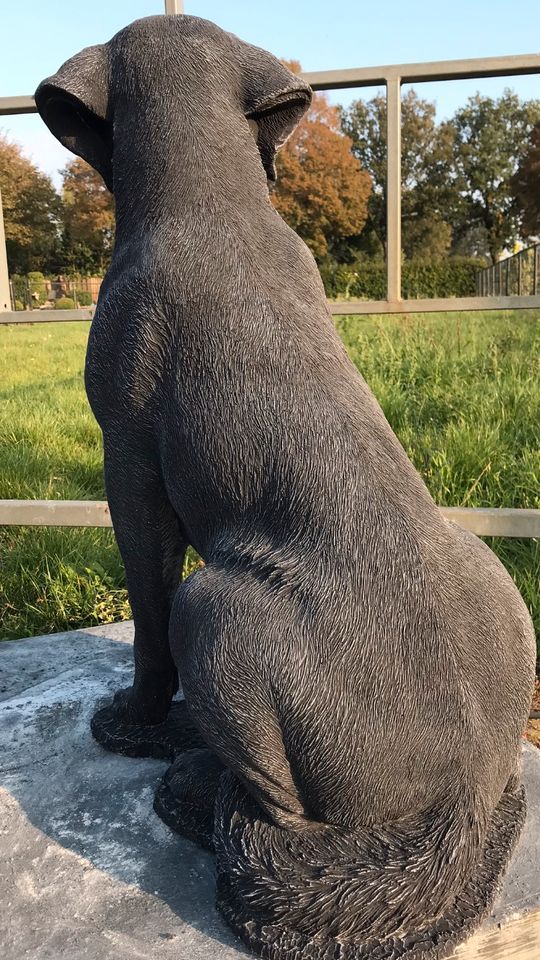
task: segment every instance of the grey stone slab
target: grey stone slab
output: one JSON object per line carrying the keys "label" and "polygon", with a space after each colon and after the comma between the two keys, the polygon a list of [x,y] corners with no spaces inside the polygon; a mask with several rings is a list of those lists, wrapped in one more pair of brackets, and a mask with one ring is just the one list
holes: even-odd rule
{"label": "grey stone slab", "polygon": [[[118,687],[130,682],[133,624],[127,623],[0,644],[0,954],[4,960],[59,960],[210,960],[231,960],[248,955],[214,910],[213,858],[170,832],[152,812],[154,788],[166,765],[158,761],[129,759],[106,753],[93,740],[88,726],[91,713]],[[518,918],[530,917],[525,952],[508,954],[527,960],[540,956],[539,912],[540,908],[540,752],[524,745],[524,775],[529,796],[529,817],[492,916],[469,945],[479,944],[479,953],[459,952],[463,958],[500,956],[488,946],[500,941],[499,930],[512,929]]]}

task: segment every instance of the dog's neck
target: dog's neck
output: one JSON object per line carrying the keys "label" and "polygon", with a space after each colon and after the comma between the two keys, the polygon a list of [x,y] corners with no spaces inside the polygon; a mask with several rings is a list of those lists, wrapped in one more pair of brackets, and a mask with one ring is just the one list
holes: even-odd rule
{"label": "dog's neck", "polygon": [[117,229],[117,243],[141,234],[155,233],[172,224],[190,220],[206,207],[219,210],[225,217],[254,216],[254,211],[268,206],[268,189],[266,177],[255,140],[256,133],[241,115],[225,112],[195,116],[166,117],[156,111],[137,118],[129,117],[121,124],[118,137],[115,124],[114,177]]}

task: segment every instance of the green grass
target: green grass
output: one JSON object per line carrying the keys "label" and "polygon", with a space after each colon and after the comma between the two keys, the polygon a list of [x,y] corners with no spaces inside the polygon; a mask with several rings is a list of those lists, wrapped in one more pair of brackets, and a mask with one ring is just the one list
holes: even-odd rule
{"label": "green grass", "polygon": [[[387,417],[438,503],[446,505],[540,507],[540,312],[524,311],[511,313],[458,314],[406,317],[339,318],[337,325],[345,345],[381,403]],[[100,432],[85,401],[82,375],[88,323],[0,326],[0,498],[104,499]],[[129,616],[121,562],[110,530],[5,527],[0,529],[0,639],[91,625]],[[516,580],[530,608],[540,635],[540,546],[537,540],[489,540]]]}

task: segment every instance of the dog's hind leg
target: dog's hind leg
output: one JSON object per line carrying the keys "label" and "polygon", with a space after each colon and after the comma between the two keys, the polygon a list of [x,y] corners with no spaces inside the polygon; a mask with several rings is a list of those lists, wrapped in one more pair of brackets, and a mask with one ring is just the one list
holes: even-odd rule
{"label": "dog's hind leg", "polygon": [[239,777],[274,823],[290,827],[307,824],[309,817],[285,748],[268,677],[271,668],[267,662],[270,649],[276,649],[276,636],[283,636],[288,626],[281,622],[281,611],[273,610],[273,616],[268,618],[259,588],[248,580],[243,583],[228,572],[216,567],[210,562],[183,582],[177,591],[172,609],[170,630],[171,648],[179,669],[190,714],[207,745],[227,767]]}
{"label": "dog's hind leg", "polygon": [[218,779],[213,840],[217,861],[217,904],[228,923],[250,947],[268,960],[289,960],[300,956],[316,960],[442,960],[486,915],[524,819],[525,805],[520,789],[503,794],[496,810],[489,810],[465,776],[428,807],[413,808],[394,821],[348,827],[323,820],[301,772],[300,744],[285,745],[282,714],[278,711],[276,660],[287,662],[287,623],[284,608],[273,598],[271,612],[263,586],[209,564],[182,584],[177,593],[171,617],[171,645],[181,673],[189,709],[208,746],[228,768]]}
{"label": "dog's hind leg", "polygon": [[216,756],[208,749],[193,749],[179,755],[175,761],[168,769],[159,784],[154,798],[154,810],[170,828],[198,845],[207,849],[213,850],[214,812],[215,800],[221,776],[225,769]]}
{"label": "dog's hind leg", "polygon": [[129,594],[135,625],[134,655],[135,673],[133,686],[117,692],[112,703],[95,714],[92,721],[92,733],[106,749],[132,756],[149,756],[172,760],[177,752],[202,745],[202,741],[190,720],[184,702],[171,702],[178,687],[178,674],[169,649],[168,630],[172,598],[180,580],[182,563],[187,544],[178,519],[167,498],[161,478],[157,458],[153,459],[141,438],[115,437],[104,433],[106,488],[116,537],[125,567]]}

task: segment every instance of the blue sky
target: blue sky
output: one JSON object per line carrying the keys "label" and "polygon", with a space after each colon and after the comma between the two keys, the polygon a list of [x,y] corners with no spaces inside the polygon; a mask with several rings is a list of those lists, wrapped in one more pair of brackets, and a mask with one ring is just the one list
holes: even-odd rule
{"label": "blue sky", "polygon": [[[250,42],[263,46],[282,57],[299,60],[307,71],[442,59],[533,53],[540,47],[540,4],[532,2],[519,8],[503,0],[454,0],[445,3],[422,0],[381,0],[367,3],[360,0],[272,0],[271,4],[253,0],[185,0],[185,12],[212,20]],[[116,31],[135,18],[163,12],[161,0],[10,0],[4,0],[0,14],[2,53],[0,60],[0,96],[32,94],[39,81],[82,47],[109,39]],[[525,98],[540,97],[540,75],[494,80],[463,81],[419,85],[420,94],[436,101],[440,118],[448,116],[476,90],[496,97],[509,85]],[[70,156],[54,139],[36,116],[21,117],[0,117],[0,129],[22,145],[26,152],[58,182],[58,171]],[[357,95],[350,91],[339,91],[332,95],[333,102],[349,102]],[[357,96],[371,96],[373,91],[362,90]]]}

